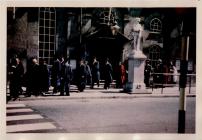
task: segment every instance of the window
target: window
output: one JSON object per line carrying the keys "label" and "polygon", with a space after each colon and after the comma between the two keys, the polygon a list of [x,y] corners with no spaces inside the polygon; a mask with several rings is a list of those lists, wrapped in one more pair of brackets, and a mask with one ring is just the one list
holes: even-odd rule
{"label": "window", "polygon": [[54,8],[40,8],[39,11],[39,62],[40,60],[40,59],[44,59],[47,63],[47,64],[51,65],[53,61],[55,50],[55,35],[56,17],[56,13]]}
{"label": "window", "polygon": [[159,18],[155,18],[151,20],[150,25],[150,30],[153,32],[157,32],[157,33],[162,31],[162,25],[161,20],[157,19]]}
{"label": "window", "polygon": [[150,47],[149,50],[149,58],[151,61],[152,68],[153,67],[155,67],[157,63],[158,59],[162,58],[161,57],[160,53],[161,55],[161,52],[160,47],[156,45],[154,45]]}
{"label": "window", "polygon": [[[111,12],[110,17],[109,16],[109,11],[105,11],[101,13],[100,16],[100,24],[111,24],[115,23],[115,17],[114,12]],[[110,20],[110,21],[109,22],[109,20]]]}

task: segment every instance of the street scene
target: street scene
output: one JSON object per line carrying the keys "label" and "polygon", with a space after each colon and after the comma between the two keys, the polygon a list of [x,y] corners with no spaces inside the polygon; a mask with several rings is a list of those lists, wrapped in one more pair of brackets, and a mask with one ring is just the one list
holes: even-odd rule
{"label": "street scene", "polygon": [[[10,133],[177,133],[178,110],[179,98],[179,89],[171,87],[164,88],[162,94],[162,89],[153,89],[153,94],[131,94],[121,93],[119,89],[114,88],[106,91],[102,88],[91,89],[87,88],[83,93],[77,92],[77,91],[75,86],[71,86],[70,95],[69,97],[64,96],[54,95],[50,92],[42,96],[37,97],[33,96],[28,98],[21,94],[19,99],[14,101],[9,101],[6,106],[7,108],[6,115],[7,113],[7,132]],[[190,93],[188,89],[186,90],[187,100],[186,133],[195,133],[195,120],[196,94],[195,88],[191,88]],[[151,93],[152,89],[150,89]]]}
{"label": "street scene", "polygon": [[[34,110],[37,110],[37,114],[41,114],[45,118],[35,118],[34,113],[32,112],[24,112],[17,108],[12,110],[17,112],[15,113],[11,113],[15,116],[11,116],[10,109],[7,108],[7,118],[11,118],[7,122],[7,132],[14,132],[18,133],[22,132],[29,133],[95,133],[177,133],[178,114],[178,110],[179,98],[176,96],[166,94],[171,97],[155,96],[151,97],[151,96],[146,97],[146,96],[133,97],[133,95],[122,95],[119,93],[87,93],[87,91],[84,93],[71,93],[72,99],[66,98],[65,97],[61,98],[53,97],[50,99],[45,98],[41,99],[29,99],[21,101],[15,101],[6,105],[18,106],[20,104],[26,105],[26,108],[30,108]],[[195,133],[195,96],[191,96],[187,97],[186,124],[186,134]],[[43,121],[48,119],[53,121],[51,126],[46,125],[47,121]],[[14,120],[15,117],[19,117],[19,120]],[[77,95],[79,94],[89,94],[87,95]],[[33,114],[30,118],[28,114]],[[90,94],[97,94],[95,95],[88,95]],[[23,113],[16,113],[19,111]],[[52,125],[56,123],[55,127]],[[32,126],[30,131],[30,126]]]}
{"label": "street scene", "polygon": [[196,130],[196,99],[197,95],[196,90],[196,8],[118,8],[114,7],[96,8],[35,7],[7,7],[7,58],[6,109],[6,132],[9,133],[183,133],[194,134]]}

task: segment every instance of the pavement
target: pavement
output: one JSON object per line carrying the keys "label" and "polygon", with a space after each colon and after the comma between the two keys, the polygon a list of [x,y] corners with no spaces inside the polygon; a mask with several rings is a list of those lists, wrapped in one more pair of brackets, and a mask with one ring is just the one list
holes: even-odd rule
{"label": "pavement", "polygon": [[[46,100],[65,99],[97,99],[116,98],[142,98],[140,97],[149,98],[153,98],[172,97],[179,97],[180,92],[179,91],[179,87],[175,86],[174,87],[154,88],[148,88],[147,91],[149,92],[145,93],[131,93],[123,92],[123,89],[118,89],[113,87],[107,90],[102,87],[104,86],[96,87],[96,85],[94,89],[90,89],[90,88],[91,87],[87,86],[83,93],[78,91],[76,86],[75,85],[71,85],[70,90],[70,96],[60,96],[60,94],[59,92],[55,94],[52,93],[52,86],[50,89],[48,93],[44,93],[44,94],[40,96],[36,96],[32,95],[31,97],[25,97],[24,95],[20,95],[20,96],[17,100],[21,101],[32,100]],[[192,88],[187,87],[185,91],[187,97],[195,97],[196,95],[196,87],[190,87]]]}

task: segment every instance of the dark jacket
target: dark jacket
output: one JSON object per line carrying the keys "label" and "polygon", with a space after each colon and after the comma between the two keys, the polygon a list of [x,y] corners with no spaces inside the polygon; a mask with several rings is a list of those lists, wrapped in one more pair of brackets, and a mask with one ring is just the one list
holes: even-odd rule
{"label": "dark jacket", "polygon": [[39,67],[39,74],[40,80],[39,81],[40,85],[40,89],[43,91],[48,91],[50,83],[49,82],[49,70],[47,64],[40,64]]}
{"label": "dark jacket", "polygon": [[92,77],[94,82],[100,80],[100,73],[99,68],[100,70],[99,62],[97,61],[93,63],[92,68]]}
{"label": "dark jacket", "polygon": [[61,78],[60,74],[61,68],[61,64],[59,60],[55,60],[53,65],[52,68],[51,75],[52,79],[51,83],[55,88],[56,85],[60,85],[60,76]]}
{"label": "dark jacket", "polygon": [[72,78],[72,69],[69,63],[64,63],[64,65],[62,65],[61,76],[66,82],[71,82]]}
{"label": "dark jacket", "polygon": [[104,75],[105,81],[109,82],[110,84],[112,82],[113,78],[112,79],[112,74],[113,70],[112,69],[112,65],[110,63],[106,63],[104,70]]}

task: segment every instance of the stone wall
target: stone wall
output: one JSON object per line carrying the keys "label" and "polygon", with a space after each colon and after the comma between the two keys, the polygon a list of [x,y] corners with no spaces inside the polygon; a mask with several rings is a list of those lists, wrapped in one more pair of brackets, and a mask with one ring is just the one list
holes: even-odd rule
{"label": "stone wall", "polygon": [[[16,10],[16,17],[14,20],[13,28],[11,28],[13,33],[15,34],[9,35],[8,33],[7,44],[8,53],[11,51],[9,50],[16,50],[11,52],[16,54],[7,54],[10,55],[18,55],[25,58],[36,57],[38,57],[38,43],[39,39],[38,34],[38,20],[32,21],[28,21],[29,12],[23,9],[24,8],[20,9],[20,7],[17,12]],[[19,13],[19,10],[23,10],[21,11]]]}

